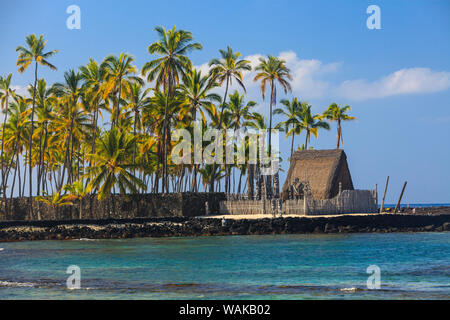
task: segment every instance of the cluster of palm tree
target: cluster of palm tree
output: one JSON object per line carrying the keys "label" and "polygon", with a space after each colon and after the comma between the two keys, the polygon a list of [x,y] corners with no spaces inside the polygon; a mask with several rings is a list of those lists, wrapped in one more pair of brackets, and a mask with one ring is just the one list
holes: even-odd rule
{"label": "cluster of palm tree", "polygon": [[291,137],[291,157],[294,151],[294,146],[295,136],[300,135],[304,130],[305,134],[305,143],[298,148],[298,150],[307,150],[312,133],[317,139],[319,130],[320,129],[330,130],[330,124],[323,120],[327,120],[330,122],[337,122],[337,149],[341,148],[339,143],[343,143],[342,126],[342,121],[347,121],[356,120],[356,118],[348,115],[348,113],[351,109],[351,107],[347,105],[341,108],[337,103],[332,103],[323,113],[313,114],[311,110],[312,106],[306,102],[300,102],[295,96],[291,101],[284,99],[279,102],[284,106],[273,111],[275,115],[281,115],[287,119],[277,124],[276,128],[286,133],[286,138]]}
{"label": "cluster of palm tree", "polygon": [[[241,54],[229,48],[220,51],[220,58],[211,60],[208,75],[195,69],[187,54],[202,48],[189,31],[156,27],[158,40],[148,46],[148,53],[156,58],[146,63],[140,71],[135,65],[133,56],[125,53],[107,56],[101,63],[91,59],[77,70],[70,70],[64,73],[64,81],[50,85],[37,76],[41,66],[56,70],[49,60],[57,51],[46,51],[46,42],[42,36],[31,35],[26,37],[26,45],[15,49],[19,53],[17,64],[19,73],[26,72],[32,66],[34,73],[34,83],[28,87],[28,94],[21,96],[11,88],[11,74],[0,78],[0,95],[3,120],[1,127],[1,180],[0,191],[4,205],[1,211],[8,215],[8,198],[29,196],[30,217],[40,218],[39,207],[33,209],[33,196],[53,206],[68,205],[94,195],[101,200],[115,193],[152,193],[209,191],[246,192],[253,198],[258,165],[175,164],[169,156],[176,143],[171,140],[171,130],[180,128],[192,131],[197,123],[205,132],[208,128],[222,129],[231,128],[236,130],[248,128],[269,129],[269,156],[271,152],[270,135],[272,127],[272,114],[284,114],[288,119],[274,127],[285,129],[287,136],[292,136],[292,154],[295,136],[306,131],[306,149],[311,133],[316,136],[319,128],[330,128],[323,118],[338,122],[338,149],[342,136],[341,121],[353,119],[346,114],[350,107],[339,108],[335,103],[321,116],[311,114],[311,106],[296,99],[280,101],[285,108],[272,111],[277,99],[277,84],[286,93],[290,91],[291,74],[284,61],[273,56],[261,58],[254,81],[260,82],[262,96],[265,100],[266,88],[270,90],[270,111],[269,121],[262,115],[252,110],[257,103],[245,100],[246,89],[243,80],[243,73],[251,70],[250,62],[241,58]],[[228,93],[234,81],[242,91]],[[217,94],[218,87],[225,87],[224,96]]]}

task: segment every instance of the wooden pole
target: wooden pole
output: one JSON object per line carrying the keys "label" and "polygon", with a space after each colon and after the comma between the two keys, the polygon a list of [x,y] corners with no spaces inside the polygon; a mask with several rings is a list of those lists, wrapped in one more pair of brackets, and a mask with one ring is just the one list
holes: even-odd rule
{"label": "wooden pole", "polygon": [[383,197],[380,210],[380,213],[382,213],[384,209],[385,197],[386,197],[389,181],[389,177],[388,175],[386,183]]}
{"label": "wooden pole", "polygon": [[378,184],[375,184],[375,201],[378,209]]}
{"label": "wooden pole", "polygon": [[401,201],[407,184],[407,182],[405,182],[403,187],[402,190],[401,194],[395,209],[394,212],[395,214],[397,211],[400,207]]}

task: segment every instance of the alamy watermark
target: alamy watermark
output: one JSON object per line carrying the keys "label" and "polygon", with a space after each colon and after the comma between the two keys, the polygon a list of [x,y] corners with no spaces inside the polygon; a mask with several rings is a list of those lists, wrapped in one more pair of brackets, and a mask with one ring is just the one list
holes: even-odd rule
{"label": "alamy watermark", "polygon": [[81,10],[79,6],[75,5],[71,5],[67,7],[66,12],[66,13],[71,15],[66,19],[66,25],[68,29],[72,30],[77,29],[75,30],[80,30],[81,28]]}
{"label": "alamy watermark", "polygon": [[371,30],[377,29],[377,30],[381,29],[381,10],[379,6],[377,5],[371,5],[367,7],[366,13],[371,15],[367,18],[366,24],[368,29]]}
{"label": "alamy watermark", "polygon": [[367,268],[366,273],[371,274],[368,278],[367,281],[367,288],[371,290],[380,289],[381,287],[381,269],[376,265],[371,265]]}
{"label": "alamy watermark", "polygon": [[[204,132],[200,123],[194,124],[193,137],[190,131],[186,129],[176,129],[171,131],[171,138],[173,142],[178,142],[173,149],[171,155],[173,163],[178,164],[211,164],[215,163],[220,165],[225,164],[233,165],[256,164],[260,163],[261,175],[275,175],[279,170],[279,130],[271,129],[270,155],[268,151],[268,139],[269,135],[268,130],[256,130],[250,129],[234,130],[230,129],[226,130],[209,129]],[[209,144],[205,146],[205,142],[209,142]]]}
{"label": "alamy watermark", "polygon": [[66,273],[71,275],[67,278],[66,283],[67,289],[72,290],[81,289],[81,270],[79,266],[75,265],[72,265],[67,268]]}

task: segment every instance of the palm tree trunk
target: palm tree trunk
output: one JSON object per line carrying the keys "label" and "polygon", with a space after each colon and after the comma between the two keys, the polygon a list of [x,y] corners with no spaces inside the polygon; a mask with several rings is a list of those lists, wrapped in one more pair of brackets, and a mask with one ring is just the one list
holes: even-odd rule
{"label": "palm tree trunk", "polygon": [[197,174],[198,170],[198,165],[196,164],[194,164],[192,179],[192,191],[194,192],[198,192]]}
{"label": "palm tree trunk", "polygon": [[84,198],[80,197],[79,208],[79,217],[80,221],[82,219],[83,205],[83,199]]}
{"label": "palm tree trunk", "polygon": [[306,132],[305,148],[304,150],[307,150],[308,148],[308,141],[309,133],[309,129],[307,129]]}
{"label": "palm tree trunk", "polygon": [[18,180],[19,184],[18,186],[19,192],[19,198],[22,197],[22,191],[21,193],[22,188],[21,173],[20,167],[19,165],[16,169],[18,170],[18,176],[19,182]]}
{"label": "palm tree trunk", "polygon": [[167,121],[168,108],[169,100],[169,96],[171,80],[169,75],[168,88],[167,86],[166,99],[163,126],[163,135],[162,139],[163,147],[163,161],[162,166],[163,164],[162,181],[162,191],[163,193],[168,192],[167,181],[166,182],[167,168],[167,149],[166,145]]}
{"label": "palm tree trunk", "polygon": [[43,152],[42,148],[42,142],[43,136],[41,133],[39,140],[39,159],[37,175],[37,194],[39,197],[40,193],[40,184],[42,172],[42,156]]}
{"label": "palm tree trunk", "polygon": [[[65,173],[68,166],[68,158],[69,158],[71,135],[73,119],[71,121],[71,125],[69,129],[67,140],[66,149],[65,154],[63,167],[62,172],[61,179],[59,183],[58,189],[61,189],[63,185],[65,176]],[[70,175],[70,173],[67,174]]]}
{"label": "palm tree trunk", "polygon": [[[25,196],[25,187],[26,185],[27,171],[25,166],[24,171],[23,183],[22,190],[22,194],[24,198]],[[25,158],[24,159],[28,158],[28,151],[27,149],[25,156]],[[25,159],[24,161],[25,164]]]}
{"label": "palm tree trunk", "polygon": [[8,103],[9,93],[7,90],[6,95],[5,115],[4,119],[2,131],[2,135],[1,154],[1,165],[2,183],[2,187],[4,196],[5,212],[5,216],[7,213],[7,209],[6,188],[7,180],[8,180],[5,174],[4,167],[4,149],[5,131],[8,115]]}
{"label": "palm tree trunk", "polygon": [[[31,123],[29,141],[29,149],[28,154],[29,164],[28,162],[29,168],[29,215],[30,219],[33,219],[33,214],[32,191],[32,144],[34,125],[35,100],[36,96],[37,73],[38,68],[38,64],[39,63],[35,62],[35,76],[33,90],[32,110],[31,117]],[[40,215],[38,212],[38,220],[40,220]]]}
{"label": "palm tree trunk", "polygon": [[[292,158],[294,147],[294,143],[295,133],[293,132],[292,136],[291,151],[291,155],[290,157]],[[293,125],[293,129],[294,127],[296,125]]]}
{"label": "palm tree trunk", "polygon": [[254,171],[255,169],[254,164],[249,164],[248,169],[248,173],[247,177],[248,181],[248,196],[249,200],[252,200],[254,196]]}
{"label": "palm tree trunk", "polygon": [[48,125],[49,124],[45,123],[44,130],[44,143],[42,151],[43,155],[42,158],[41,171],[42,169],[40,180],[41,178],[42,184],[42,189],[44,189],[44,183],[47,171],[45,164],[45,162],[44,155],[47,147],[48,137]]}
{"label": "palm tree trunk", "polygon": [[[221,129],[223,119],[223,115],[226,101],[227,93],[228,95],[229,81],[229,76],[227,76],[226,88],[224,98],[223,97],[223,102],[221,108],[221,112],[219,120],[219,132]],[[214,188],[215,178],[214,174],[216,169],[216,162],[214,159],[212,170],[213,173],[210,184],[210,192],[214,192]],[[215,142],[215,152],[217,149],[218,145],[218,141],[219,139],[218,138]]]}
{"label": "palm tree trunk", "polygon": [[337,149],[341,148],[340,147],[340,141],[342,136],[341,129],[341,125],[340,120],[338,120],[337,137]]}
{"label": "palm tree trunk", "polygon": [[136,151],[137,147],[136,136],[137,118],[137,109],[135,109],[134,125],[133,130],[133,135],[135,140],[134,142],[133,159],[133,175],[135,175],[135,167],[134,169],[135,163]]}
{"label": "palm tree trunk", "polygon": [[[275,86],[273,79],[271,82],[271,92],[270,109],[270,113],[269,118],[270,116],[269,125],[269,138],[268,145],[269,157],[270,161],[272,161],[271,156],[272,149],[271,140],[272,120],[272,111],[274,100],[275,89],[274,84]],[[271,175],[267,175],[267,180],[268,198],[271,198],[272,194],[274,193],[272,181],[272,177]]]}
{"label": "palm tree trunk", "polygon": [[[92,122],[93,128],[93,133],[91,149],[91,153],[94,154],[95,152],[96,133],[97,129],[97,123],[98,115],[99,103],[97,99],[96,102],[96,107],[94,112],[93,123]],[[86,188],[90,181],[90,179],[89,177],[86,181],[85,188]],[[93,166],[92,165],[92,157],[89,162],[89,167]]]}
{"label": "palm tree trunk", "polygon": [[242,193],[241,192],[241,186],[242,178],[244,169],[243,167],[241,171],[240,169],[240,174],[238,186],[238,194]]}
{"label": "palm tree trunk", "polygon": [[[13,180],[11,188],[10,197],[10,201],[12,204],[13,198],[15,185],[17,173],[17,171],[19,164],[19,156],[17,152],[16,157],[16,164],[14,172]],[[5,210],[5,215],[9,215],[7,203],[5,201],[6,212]],[[13,156],[14,158],[14,155]]]}

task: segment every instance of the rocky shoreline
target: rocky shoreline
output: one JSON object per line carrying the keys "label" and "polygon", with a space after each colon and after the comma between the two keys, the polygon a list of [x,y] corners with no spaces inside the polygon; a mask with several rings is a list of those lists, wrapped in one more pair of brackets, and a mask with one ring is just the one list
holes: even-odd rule
{"label": "rocky shoreline", "polygon": [[222,219],[175,217],[167,218],[157,218],[89,220],[57,221],[8,221],[0,222],[0,242],[48,240],[99,239],[121,239],[128,238],[161,237],[212,236],[237,235],[299,234],[315,233],[320,234],[343,233],[377,233],[400,232],[439,232],[450,231],[450,213],[432,214],[392,214],[357,216],[341,216],[329,218],[308,218],[304,217],[288,218],[243,219],[237,220],[226,219],[224,224]]}

